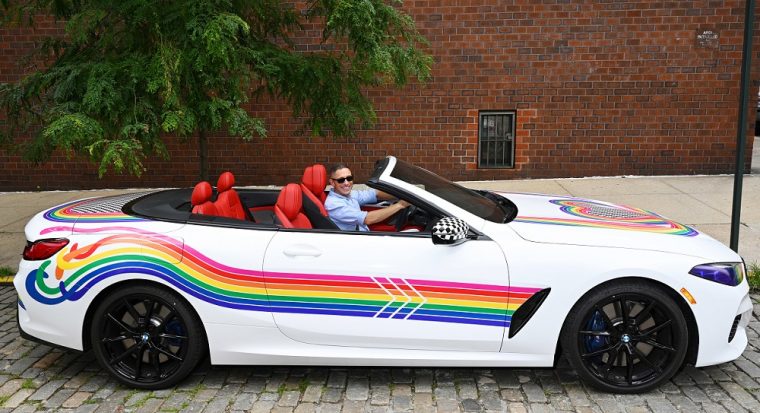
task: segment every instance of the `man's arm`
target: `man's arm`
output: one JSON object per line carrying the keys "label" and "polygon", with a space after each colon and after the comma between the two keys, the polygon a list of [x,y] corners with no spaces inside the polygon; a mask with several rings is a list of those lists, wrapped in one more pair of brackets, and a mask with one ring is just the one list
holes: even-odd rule
{"label": "man's arm", "polygon": [[[409,203],[403,200],[399,200],[397,203],[381,209],[371,211],[365,216],[364,223],[367,225],[369,225],[384,221],[385,220],[410,205]],[[378,193],[378,198],[380,198],[381,191],[377,191]]]}
{"label": "man's arm", "polygon": [[382,200],[392,200],[396,199],[396,197],[387,193],[386,192],[375,189],[376,197],[377,199]]}

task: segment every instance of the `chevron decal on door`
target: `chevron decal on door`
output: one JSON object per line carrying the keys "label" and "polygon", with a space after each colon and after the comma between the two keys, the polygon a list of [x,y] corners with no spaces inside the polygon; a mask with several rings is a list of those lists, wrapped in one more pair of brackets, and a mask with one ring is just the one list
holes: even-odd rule
{"label": "chevron decal on door", "polygon": [[384,278],[385,282],[381,283],[376,276],[371,278],[390,296],[390,301],[373,316],[377,318],[388,318],[407,319],[418,309],[428,301],[426,297],[419,293],[416,289],[403,279],[395,278],[394,279]]}

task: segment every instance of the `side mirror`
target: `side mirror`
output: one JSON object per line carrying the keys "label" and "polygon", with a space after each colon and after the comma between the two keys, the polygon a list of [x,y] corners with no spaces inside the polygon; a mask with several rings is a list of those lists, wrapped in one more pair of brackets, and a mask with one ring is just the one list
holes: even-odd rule
{"label": "side mirror", "polygon": [[468,224],[459,218],[451,217],[444,217],[434,224],[432,231],[432,240],[435,245],[457,245],[465,241],[469,230]]}

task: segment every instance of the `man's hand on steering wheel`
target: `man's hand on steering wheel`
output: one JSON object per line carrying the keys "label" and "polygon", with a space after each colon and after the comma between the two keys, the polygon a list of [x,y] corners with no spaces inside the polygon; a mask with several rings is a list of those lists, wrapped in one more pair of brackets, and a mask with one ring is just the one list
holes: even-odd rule
{"label": "man's hand on steering wheel", "polygon": [[397,203],[405,208],[399,212],[396,218],[395,222],[397,231],[402,231],[409,219],[414,213],[416,211],[416,207],[408,202],[403,200],[399,200]]}

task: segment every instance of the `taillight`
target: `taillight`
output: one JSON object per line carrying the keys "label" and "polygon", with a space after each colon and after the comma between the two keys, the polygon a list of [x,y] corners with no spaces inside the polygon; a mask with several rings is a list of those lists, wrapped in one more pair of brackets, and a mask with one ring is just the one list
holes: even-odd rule
{"label": "taillight", "polygon": [[54,239],[45,239],[32,242],[28,242],[23,252],[23,258],[30,261],[47,259],[58,252],[68,244],[70,240],[63,238],[58,238]]}

